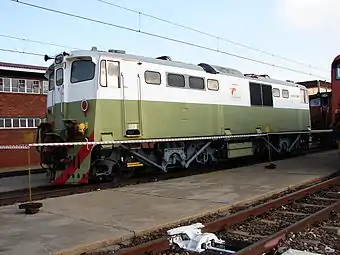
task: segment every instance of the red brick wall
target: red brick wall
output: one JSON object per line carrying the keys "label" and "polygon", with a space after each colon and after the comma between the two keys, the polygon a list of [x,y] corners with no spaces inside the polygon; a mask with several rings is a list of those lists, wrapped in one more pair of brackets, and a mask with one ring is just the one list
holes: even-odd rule
{"label": "red brick wall", "polygon": [[[1,93],[0,98],[0,116],[7,117],[14,117],[18,116],[23,117],[39,117],[44,118],[46,106],[46,95],[38,94],[28,94],[6,93]],[[0,129],[0,145],[21,144],[25,144],[34,142],[36,129]],[[28,161],[28,152],[24,150],[0,150],[0,168],[7,167],[27,167]],[[40,164],[39,156],[34,147],[30,150],[31,160],[31,165],[36,166]]]}
{"label": "red brick wall", "polygon": [[46,99],[47,99],[46,95],[40,94],[29,94],[5,93],[1,93],[0,100],[0,116],[9,117],[21,116],[32,117],[39,117],[44,118],[46,110]]}
{"label": "red brick wall", "polygon": [[[0,145],[11,145],[32,143],[35,138],[35,129],[5,129],[0,131]],[[7,167],[26,167],[28,164],[28,150],[0,150],[0,168]],[[31,162],[30,166],[36,166],[40,164],[39,155],[33,147],[30,151]]]}

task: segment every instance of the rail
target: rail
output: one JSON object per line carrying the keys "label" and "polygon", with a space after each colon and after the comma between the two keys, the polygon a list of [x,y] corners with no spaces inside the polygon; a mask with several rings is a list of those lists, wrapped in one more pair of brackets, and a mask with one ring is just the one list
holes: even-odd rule
{"label": "rail", "polygon": [[[182,251],[201,252],[210,249],[226,253],[224,254],[232,253],[240,255],[253,255],[262,254],[276,247],[277,245],[288,233],[300,230],[307,226],[329,218],[332,212],[340,212],[340,177],[338,176],[333,178],[273,200],[238,212],[215,220],[204,225],[198,224],[176,228],[168,231],[168,235],[136,246],[120,249],[114,252],[117,255],[142,255],[150,253],[154,254],[159,253],[166,254],[169,250],[178,249]],[[288,207],[286,213],[292,213],[290,210],[294,210],[292,214],[303,218],[295,222],[281,228],[280,230],[266,236],[257,235],[248,235],[249,238],[259,239],[234,252],[226,247],[220,248],[217,245],[224,242],[211,232],[222,232],[238,224],[243,224],[246,220],[255,219],[261,215],[272,212],[284,206]],[[296,205],[298,200],[305,199],[311,199],[311,196],[319,193],[326,197],[312,197],[320,202],[313,205],[306,203],[302,205],[309,206],[314,210],[311,214],[305,211],[300,212],[294,206],[290,209],[289,205]],[[98,252],[91,252],[92,255],[104,253]],[[320,203],[322,200],[324,204]],[[323,205],[328,203],[330,205]]]}

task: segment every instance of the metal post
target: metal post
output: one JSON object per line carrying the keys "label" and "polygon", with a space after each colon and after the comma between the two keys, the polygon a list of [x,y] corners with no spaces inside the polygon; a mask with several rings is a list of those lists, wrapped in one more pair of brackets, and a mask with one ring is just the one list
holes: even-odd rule
{"label": "metal post", "polygon": [[[271,146],[268,146],[268,159],[270,163],[271,161]],[[270,143],[269,139],[269,135],[267,132],[267,141],[269,145]]]}
{"label": "metal post", "polygon": [[32,203],[32,197],[31,182],[31,156],[30,154],[31,148],[32,147],[28,146],[28,151],[27,149],[28,153],[28,177],[29,181],[28,185],[29,191],[29,203]]}

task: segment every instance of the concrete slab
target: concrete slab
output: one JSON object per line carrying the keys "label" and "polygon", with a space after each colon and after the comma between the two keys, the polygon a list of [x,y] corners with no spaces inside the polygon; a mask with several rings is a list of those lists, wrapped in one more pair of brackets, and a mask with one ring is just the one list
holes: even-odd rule
{"label": "concrete slab", "polygon": [[127,237],[134,233],[148,230],[212,211],[220,209],[226,209],[235,204],[257,199],[284,190],[290,186],[296,186],[328,175],[338,170],[339,153],[333,151],[277,162],[277,168],[272,170],[263,168],[265,164],[206,174],[199,175],[153,183],[149,183],[115,189],[94,192],[44,200],[41,213],[31,216],[17,214],[17,206],[0,207],[0,254],[17,254],[20,249],[25,249],[25,254],[45,254],[66,250],[79,253],[86,250],[86,244],[93,248],[103,240],[106,244],[123,236]]}
{"label": "concrete slab", "polygon": [[[25,176],[18,176],[10,177],[0,178],[0,192],[4,192],[14,190],[28,188],[28,184],[29,178],[28,180],[28,175],[23,175]],[[31,177],[31,186],[33,187],[44,186],[49,185],[48,179],[46,173],[42,173],[44,174],[32,174]]]}
{"label": "concrete slab", "polygon": [[34,215],[26,215],[15,211],[13,207],[1,208],[0,221],[0,254],[13,255],[23,254],[32,255],[47,255],[64,248],[88,243],[93,241],[93,235],[100,239],[103,239],[109,236],[116,237],[130,233],[129,232],[109,226],[99,225],[92,222],[42,211],[37,217]]}

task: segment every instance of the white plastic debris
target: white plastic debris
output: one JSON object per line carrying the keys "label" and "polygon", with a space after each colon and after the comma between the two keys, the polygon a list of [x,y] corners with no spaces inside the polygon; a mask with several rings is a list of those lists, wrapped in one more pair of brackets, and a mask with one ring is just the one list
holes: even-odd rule
{"label": "white plastic debris", "polygon": [[197,252],[199,253],[208,250],[214,250],[222,252],[231,253],[236,253],[233,251],[218,248],[213,246],[215,244],[224,244],[225,242],[217,237],[214,233],[202,233],[201,230],[204,226],[202,223],[197,223],[188,226],[184,226],[168,230],[167,234],[171,236],[170,243],[173,243],[179,246],[179,247],[188,251]]}
{"label": "white plastic debris", "polygon": [[303,251],[292,249],[287,250],[285,253],[281,254],[283,255],[321,255],[323,254],[315,253],[314,253]]}

